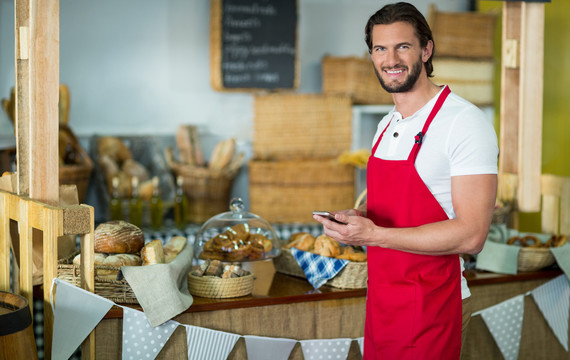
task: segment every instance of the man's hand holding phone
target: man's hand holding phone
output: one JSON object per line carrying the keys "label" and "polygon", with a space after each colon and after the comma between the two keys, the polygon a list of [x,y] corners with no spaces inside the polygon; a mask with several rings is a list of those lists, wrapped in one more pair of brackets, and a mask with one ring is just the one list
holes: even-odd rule
{"label": "man's hand holding phone", "polygon": [[324,217],[331,221],[341,224],[346,225],[346,223],[341,222],[335,219],[335,218],[334,214],[327,211],[313,211],[313,215],[316,215]]}

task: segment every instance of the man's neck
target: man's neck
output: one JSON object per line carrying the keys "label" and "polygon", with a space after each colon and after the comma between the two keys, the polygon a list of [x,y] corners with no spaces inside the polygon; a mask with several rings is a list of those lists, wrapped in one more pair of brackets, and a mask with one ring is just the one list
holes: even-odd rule
{"label": "man's neck", "polygon": [[397,110],[402,116],[404,118],[411,116],[420,109],[436,95],[441,89],[440,87],[434,84],[426,77],[424,78],[420,77],[413,88],[409,91],[402,93],[393,93],[392,96]]}

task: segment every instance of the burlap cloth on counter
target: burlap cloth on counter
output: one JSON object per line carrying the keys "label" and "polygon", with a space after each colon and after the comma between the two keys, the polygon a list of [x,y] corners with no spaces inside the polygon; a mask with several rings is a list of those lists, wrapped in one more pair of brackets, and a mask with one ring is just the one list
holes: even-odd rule
{"label": "burlap cloth on counter", "polygon": [[148,319],[151,326],[155,327],[169,320],[188,309],[193,302],[193,298],[188,290],[187,275],[191,269],[193,254],[193,248],[189,242],[182,251],[171,263],[165,264],[156,264],[144,266],[122,266],[121,270],[125,278],[133,290],[137,299]]}

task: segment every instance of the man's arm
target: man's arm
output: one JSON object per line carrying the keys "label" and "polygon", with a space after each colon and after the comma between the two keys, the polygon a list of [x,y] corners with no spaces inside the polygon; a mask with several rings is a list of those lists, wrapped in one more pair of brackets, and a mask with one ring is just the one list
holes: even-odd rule
{"label": "man's arm", "polygon": [[377,226],[370,220],[363,217],[349,215],[342,213],[337,214],[337,219],[348,224],[339,225],[325,219],[318,219],[324,226],[326,234],[345,244],[378,246],[420,254],[439,255],[464,253],[469,254],[476,254],[482,250],[491,223],[493,211],[496,199],[497,181],[497,176],[492,174],[470,175],[452,177],[451,182],[452,201],[457,218],[410,228],[385,228]]}

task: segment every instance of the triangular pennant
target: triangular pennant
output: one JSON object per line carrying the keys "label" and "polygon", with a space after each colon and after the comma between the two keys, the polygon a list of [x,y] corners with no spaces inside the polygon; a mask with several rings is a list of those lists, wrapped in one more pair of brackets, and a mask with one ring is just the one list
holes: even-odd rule
{"label": "triangular pennant", "polygon": [[354,340],[356,340],[357,341],[360,351],[362,357],[364,353],[363,349],[364,347],[364,337],[360,337]]}
{"label": "triangular pennant", "polygon": [[122,359],[127,360],[146,359],[150,360],[155,359],[176,329],[179,323],[172,320],[166,322],[158,326],[153,328],[146,317],[145,313],[128,307],[123,307],[123,326],[122,349]]}
{"label": "triangular pennant", "polygon": [[113,302],[109,300],[68,283],[55,277],[54,282],[56,286],[56,300],[54,312],[54,318],[52,348],[51,358],[56,360],[69,358],[83,341],[101,320],[114,304]]}
{"label": "triangular pennant", "polygon": [[522,329],[523,316],[524,312],[524,295],[519,295],[511,299],[485,309],[481,311],[481,315],[491,333],[503,356],[507,360],[513,359],[514,360],[518,359]]}
{"label": "triangular pennant", "polygon": [[570,295],[570,288],[568,279],[565,275],[561,275],[556,278],[538,287],[531,291],[535,302],[541,311],[547,322],[557,338],[566,351],[568,351],[568,327],[569,317]]}
{"label": "triangular pennant", "polygon": [[188,360],[226,360],[236,343],[239,339],[240,335],[193,326],[189,325],[185,325],[187,333]]}
{"label": "triangular pennant", "polygon": [[247,360],[263,360],[267,359],[268,354],[271,354],[271,360],[287,360],[289,357],[293,348],[297,342],[297,340],[284,338],[275,338],[246,335],[244,336],[247,350]]}
{"label": "triangular pennant", "polygon": [[303,355],[306,360],[315,359],[329,359],[334,360],[347,358],[352,339],[346,338],[340,338],[336,339],[300,340]]}
{"label": "triangular pennant", "polygon": [[330,279],[337,275],[350,261],[347,260],[331,258],[299,250],[295,248],[291,248],[291,253],[294,257],[296,261],[306,275],[307,279],[316,290]]}

